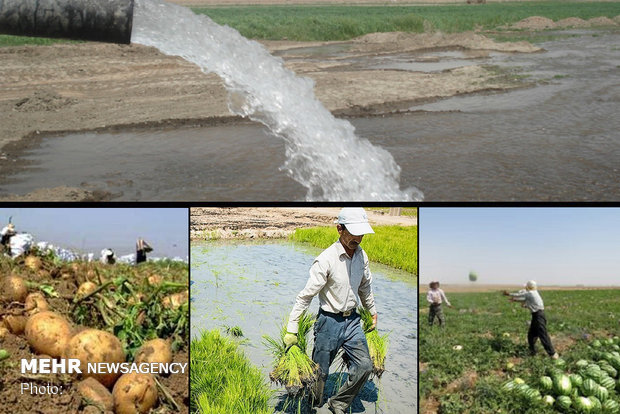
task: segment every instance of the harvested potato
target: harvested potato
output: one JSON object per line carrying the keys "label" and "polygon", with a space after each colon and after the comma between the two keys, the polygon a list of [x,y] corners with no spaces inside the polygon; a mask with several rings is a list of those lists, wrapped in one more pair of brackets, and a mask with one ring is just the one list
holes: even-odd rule
{"label": "harvested potato", "polygon": [[179,293],[173,294],[167,296],[162,299],[162,304],[165,308],[172,309],[177,309],[186,302],[188,301],[189,297],[188,291],[184,291]]}
{"label": "harvested potato", "polygon": [[10,275],[3,278],[0,285],[0,295],[3,300],[8,301],[23,302],[28,294],[28,290],[25,282],[20,276]]}
{"label": "harvested potato", "polygon": [[38,353],[46,354],[55,358],[61,356],[69,341],[73,333],[72,328],[68,320],[56,313],[49,311],[44,311],[35,314],[29,318],[26,324],[25,329],[26,338],[30,346]]}
{"label": "harvested potato", "polygon": [[162,283],[163,282],[163,278],[160,275],[156,274],[151,274],[147,279],[150,285],[158,285]]}
{"label": "harvested potato", "polygon": [[4,339],[9,332],[9,331],[5,325],[0,325],[0,341]]}
{"label": "harvested potato", "polygon": [[132,414],[147,413],[157,403],[157,389],[155,381],[151,374],[131,373],[127,373],[120,377],[116,383],[112,391],[114,402],[115,414]]}
{"label": "harvested potato", "polygon": [[82,298],[90,294],[95,291],[98,287],[98,285],[92,282],[88,281],[83,283],[78,287],[74,298],[78,299]]}
{"label": "harvested potato", "polygon": [[9,331],[13,334],[17,335],[21,335],[24,331],[27,323],[27,317],[20,315],[8,315],[4,317],[4,324]]}
{"label": "harvested potato", "polygon": [[40,312],[49,310],[49,306],[43,294],[39,292],[35,292],[28,295],[25,300],[25,305],[24,309],[28,315],[33,315]]}
{"label": "harvested potato", "polygon": [[82,381],[77,385],[77,389],[80,394],[89,404],[93,404],[99,407],[101,411],[112,411],[114,408],[114,403],[112,395],[108,389],[92,377],[89,377]]}
{"label": "harvested potato", "polygon": [[135,356],[134,361],[137,363],[171,363],[173,358],[171,346],[169,342],[161,338],[157,338],[146,342],[140,347]]}
{"label": "harvested potato", "polygon": [[42,261],[40,257],[36,256],[27,256],[24,263],[26,267],[27,267],[33,271],[37,271],[41,269],[42,267]]}
{"label": "harvested potato", "polygon": [[[126,357],[119,339],[110,333],[95,329],[87,329],[73,336],[66,346],[64,356],[66,358],[75,358],[80,360],[81,366],[85,366],[89,363],[97,363],[101,362],[110,363],[118,363],[125,362]],[[85,378],[92,377],[110,389],[121,373],[89,373],[83,370],[82,374]]]}

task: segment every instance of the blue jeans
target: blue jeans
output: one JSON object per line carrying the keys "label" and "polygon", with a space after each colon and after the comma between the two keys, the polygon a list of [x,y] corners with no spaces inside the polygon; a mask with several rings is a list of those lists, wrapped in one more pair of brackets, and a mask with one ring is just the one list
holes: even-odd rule
{"label": "blue jeans", "polygon": [[339,349],[343,349],[349,361],[349,375],[347,381],[342,385],[337,393],[329,400],[329,406],[338,412],[347,410],[356,396],[361,390],[372,372],[373,366],[369,353],[366,338],[361,326],[360,316],[355,312],[346,317],[320,310],[314,326],[315,341],[312,358],[320,367],[320,377],[315,386],[313,394],[315,406],[321,406],[323,402],[323,394],[325,385],[329,372],[329,368]]}

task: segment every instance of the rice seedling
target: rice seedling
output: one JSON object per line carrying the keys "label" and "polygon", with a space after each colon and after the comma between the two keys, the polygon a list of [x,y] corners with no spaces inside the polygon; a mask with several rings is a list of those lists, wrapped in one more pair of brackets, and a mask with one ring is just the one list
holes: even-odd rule
{"label": "rice seedling", "polygon": [[202,332],[200,338],[191,341],[191,376],[190,383],[191,394],[190,409],[192,413],[213,414],[266,414],[274,412],[269,407],[268,403],[272,393],[260,370],[252,365],[246,357],[239,351],[237,342],[222,335],[218,329]]}
{"label": "rice seedling", "polygon": [[389,345],[388,337],[389,333],[381,336],[376,329],[371,330],[372,324],[373,323],[372,316],[368,310],[359,306],[358,311],[362,319],[363,329],[365,333],[372,362],[373,362],[373,375],[380,378],[385,370],[385,360],[387,353],[388,343]]}
{"label": "rice seedling", "polygon": [[244,335],[242,329],[238,326],[225,326],[226,333],[234,337],[243,337]]}
{"label": "rice seedling", "polygon": [[284,337],[287,332],[287,323],[284,323],[281,329],[279,338],[275,338],[265,335],[264,338],[267,346],[275,358],[274,370],[269,374],[272,381],[285,386],[290,397],[297,398],[302,398],[307,395],[308,390],[317,380],[319,369],[317,364],[313,362],[306,352],[307,344],[307,335],[315,322],[315,318],[304,312],[301,317],[299,322],[298,337],[298,344],[288,347],[284,342]]}

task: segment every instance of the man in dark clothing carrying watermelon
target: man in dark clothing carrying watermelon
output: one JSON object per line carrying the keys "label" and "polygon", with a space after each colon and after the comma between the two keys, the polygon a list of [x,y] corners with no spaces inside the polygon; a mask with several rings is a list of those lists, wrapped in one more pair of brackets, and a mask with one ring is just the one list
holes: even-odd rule
{"label": "man in dark clothing carrying watermelon", "polygon": [[536,354],[535,344],[538,338],[540,338],[542,345],[549,356],[554,359],[560,358],[555,351],[550,338],[547,332],[546,325],[546,318],[544,312],[544,304],[542,298],[537,290],[537,285],[535,281],[531,280],[525,284],[525,289],[515,293],[503,292],[504,295],[509,296],[511,301],[518,302],[522,302],[524,307],[528,308],[532,315],[531,323],[528,333],[528,342],[531,354],[534,355]]}

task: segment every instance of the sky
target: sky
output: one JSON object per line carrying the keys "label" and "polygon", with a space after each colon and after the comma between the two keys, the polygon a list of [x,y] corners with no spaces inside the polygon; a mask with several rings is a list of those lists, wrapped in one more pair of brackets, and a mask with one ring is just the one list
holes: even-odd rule
{"label": "sky", "polygon": [[184,208],[171,209],[149,208],[0,208],[0,227],[5,227],[11,215],[18,234],[23,232],[32,234],[36,242],[46,241],[58,246],[83,253],[94,252],[97,258],[103,248],[112,248],[118,256],[135,253],[135,244],[138,237],[144,238],[154,249],[148,257],[179,257],[186,258],[188,254],[188,209]]}
{"label": "sky", "polygon": [[620,285],[620,208],[419,208],[419,250],[420,284],[427,284],[432,280],[438,280],[443,283],[470,284],[468,276],[471,270],[478,274],[477,284],[523,284],[529,280],[535,280],[540,285],[584,285],[589,286]]}

